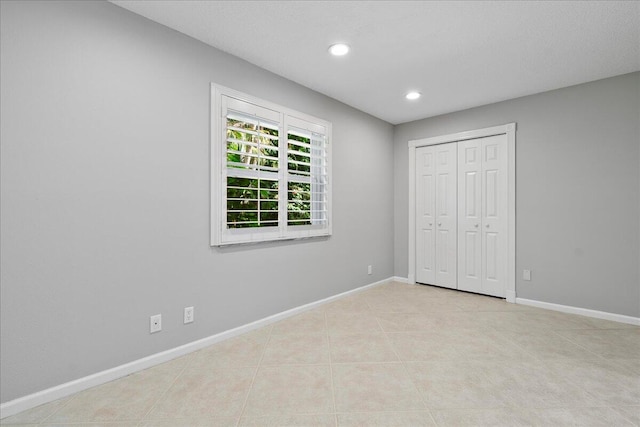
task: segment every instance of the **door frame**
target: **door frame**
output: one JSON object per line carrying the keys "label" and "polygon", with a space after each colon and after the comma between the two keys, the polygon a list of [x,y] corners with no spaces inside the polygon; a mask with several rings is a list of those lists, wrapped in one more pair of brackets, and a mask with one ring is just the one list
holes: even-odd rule
{"label": "door frame", "polygon": [[408,240],[409,244],[408,269],[408,280],[410,284],[415,284],[416,255],[415,216],[416,205],[415,200],[416,185],[415,180],[415,168],[416,148],[418,147],[434,145],[505,134],[507,138],[508,170],[507,183],[508,224],[507,233],[508,248],[507,261],[507,277],[505,293],[507,302],[515,303],[516,297],[515,243],[516,239],[515,224],[516,220],[515,211],[515,146],[516,122],[497,126],[414,140],[408,141],[409,157],[409,229]]}

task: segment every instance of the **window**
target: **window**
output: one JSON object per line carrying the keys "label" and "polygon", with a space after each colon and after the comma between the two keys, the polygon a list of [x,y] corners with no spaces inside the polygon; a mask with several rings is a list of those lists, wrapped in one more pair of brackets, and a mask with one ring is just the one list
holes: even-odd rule
{"label": "window", "polygon": [[330,149],[331,123],[216,85],[212,85],[211,200],[211,244],[215,246],[244,243],[324,236],[331,235]]}

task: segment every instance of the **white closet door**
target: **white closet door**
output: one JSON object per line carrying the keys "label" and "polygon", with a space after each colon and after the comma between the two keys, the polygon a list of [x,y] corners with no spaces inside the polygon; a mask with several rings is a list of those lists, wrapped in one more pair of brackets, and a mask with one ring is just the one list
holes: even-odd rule
{"label": "white closet door", "polygon": [[507,135],[499,135],[481,139],[482,167],[482,230],[483,234],[482,259],[482,293],[495,296],[505,297],[507,276],[508,226],[508,205],[507,200],[508,180]]}
{"label": "white closet door", "polygon": [[460,250],[458,256],[458,289],[478,293],[482,292],[482,189],[481,185],[482,177],[481,138],[458,142],[458,215],[459,219],[458,228],[458,246]]}
{"label": "white closet door", "polygon": [[508,210],[507,205],[507,135],[499,135],[489,137],[458,142],[459,198],[458,203],[459,231],[458,287],[463,290],[501,297],[505,296],[507,273],[507,252],[508,248],[507,233],[508,224],[507,217]]}
{"label": "white closet door", "polygon": [[436,222],[436,272],[435,285],[451,288],[457,288],[457,196],[457,143],[434,145],[436,165]]}
{"label": "white closet door", "polygon": [[435,194],[435,149],[431,146],[426,147],[417,147],[416,152],[415,163],[416,201],[416,281],[422,283],[435,284],[436,277],[435,272]]}

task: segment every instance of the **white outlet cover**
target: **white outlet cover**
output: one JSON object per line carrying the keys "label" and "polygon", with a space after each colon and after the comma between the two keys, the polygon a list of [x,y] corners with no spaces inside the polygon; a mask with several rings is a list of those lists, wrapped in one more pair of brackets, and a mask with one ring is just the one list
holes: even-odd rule
{"label": "white outlet cover", "polygon": [[524,270],[523,271],[523,280],[528,281],[532,280],[531,279],[531,270],[526,269]]}
{"label": "white outlet cover", "polygon": [[161,323],[161,314],[159,314],[150,317],[150,333],[160,332],[162,328]]}

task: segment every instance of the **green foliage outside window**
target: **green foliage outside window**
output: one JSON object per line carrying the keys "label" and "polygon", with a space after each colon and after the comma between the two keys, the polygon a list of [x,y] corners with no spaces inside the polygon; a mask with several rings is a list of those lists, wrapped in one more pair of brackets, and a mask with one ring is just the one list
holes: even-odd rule
{"label": "green foliage outside window", "polygon": [[[277,226],[278,218],[278,179],[271,180],[228,176],[227,181],[227,224],[229,228],[237,228]],[[231,168],[251,170],[278,170],[278,130],[270,127],[237,119],[227,118],[227,166]]]}
{"label": "green foliage outside window", "polygon": [[[272,227],[278,226],[278,178],[268,179],[227,176],[227,228]],[[279,153],[278,144],[278,129],[261,124],[237,119],[227,118],[227,167],[235,169],[274,172],[278,170]],[[311,224],[311,184],[289,180],[287,187],[287,225],[304,225]],[[310,153],[311,139],[293,134],[287,134],[288,139],[302,144],[287,143],[288,174],[304,177],[309,177],[311,173],[311,164]]]}
{"label": "green foliage outside window", "polygon": [[[287,205],[288,219],[288,225],[304,225],[311,224],[311,185],[308,183],[303,183],[292,181],[288,181],[288,201]],[[288,143],[288,173],[309,176],[311,172],[310,157],[310,149],[311,141],[309,138],[289,133],[287,138],[291,141],[296,141],[305,145],[299,145]]]}
{"label": "green foliage outside window", "polygon": [[227,177],[227,221],[229,228],[241,228],[254,227],[277,226],[278,216],[278,181],[245,178]]}

